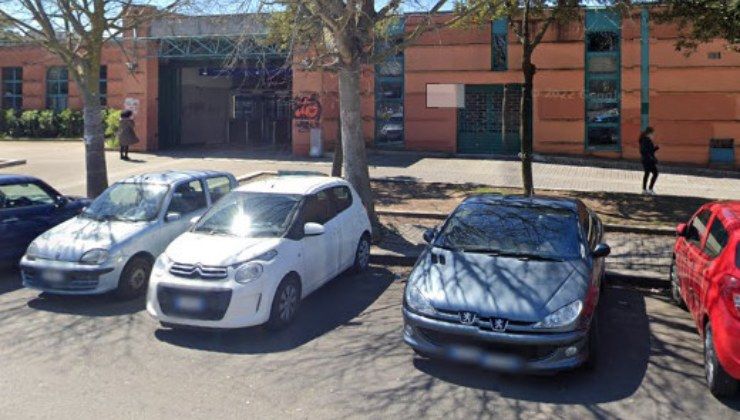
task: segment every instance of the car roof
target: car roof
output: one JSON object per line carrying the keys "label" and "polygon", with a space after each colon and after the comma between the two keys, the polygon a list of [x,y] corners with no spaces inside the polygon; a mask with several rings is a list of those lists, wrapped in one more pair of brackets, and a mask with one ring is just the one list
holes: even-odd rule
{"label": "car roof", "polygon": [[207,170],[169,170],[167,171],[152,172],[131,176],[123,179],[118,182],[125,183],[151,183],[171,185],[182,181],[217,176],[232,176],[226,172]]}
{"label": "car roof", "polygon": [[39,179],[31,176],[26,175],[10,174],[0,174],[0,185],[4,185],[18,183],[22,183],[35,182],[40,181]]}
{"label": "car roof", "polygon": [[331,186],[348,186],[347,182],[340,178],[325,176],[283,175],[285,176],[277,176],[264,180],[252,182],[239,187],[235,191],[254,192],[263,192],[308,195],[320,189]]}
{"label": "car roof", "polygon": [[461,205],[478,204],[493,204],[517,206],[536,206],[547,207],[570,210],[576,212],[581,204],[580,200],[563,197],[555,197],[540,195],[527,196],[521,195],[482,194],[479,194],[471,196],[464,200]]}

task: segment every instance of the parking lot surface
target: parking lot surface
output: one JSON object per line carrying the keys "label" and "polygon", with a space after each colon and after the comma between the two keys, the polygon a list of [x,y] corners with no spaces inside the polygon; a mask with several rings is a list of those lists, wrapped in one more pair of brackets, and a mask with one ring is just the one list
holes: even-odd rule
{"label": "parking lot surface", "polygon": [[5,271],[0,278],[0,417],[7,418],[339,418],[553,418],[737,418],[740,399],[720,401],[711,396],[704,385],[701,342],[687,313],[671,305],[664,297],[608,286],[602,300],[600,362],[595,371],[575,371],[552,376],[523,376],[503,375],[474,368],[417,358],[401,341],[401,297],[406,269],[374,266],[365,274],[337,278],[304,301],[296,323],[278,334],[255,328],[233,331],[178,331],[163,329],[143,311],[143,301],[118,302],[108,297],[75,298],[46,296],[21,288],[16,273]]}

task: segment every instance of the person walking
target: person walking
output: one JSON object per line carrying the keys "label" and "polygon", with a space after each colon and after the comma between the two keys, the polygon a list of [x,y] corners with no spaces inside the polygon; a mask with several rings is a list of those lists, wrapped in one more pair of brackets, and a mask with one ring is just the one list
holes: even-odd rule
{"label": "person walking", "polygon": [[[642,184],[642,193],[646,195],[655,195],[654,189],[653,189],[658,176],[657,163],[657,159],[654,153],[660,148],[653,143],[654,130],[652,127],[648,127],[640,134],[639,141],[640,151],[644,173]],[[648,186],[648,178],[652,173],[652,177]]]}
{"label": "person walking", "polygon": [[121,114],[117,135],[120,147],[120,160],[130,160],[128,155],[130,146],[139,142],[134,129],[135,125],[133,118],[133,112],[130,110],[123,110]]}

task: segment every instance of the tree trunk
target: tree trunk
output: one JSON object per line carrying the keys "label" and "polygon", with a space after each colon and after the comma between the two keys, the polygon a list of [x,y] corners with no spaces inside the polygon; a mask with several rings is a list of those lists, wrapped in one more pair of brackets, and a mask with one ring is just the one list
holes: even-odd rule
{"label": "tree trunk", "polygon": [[360,69],[358,64],[347,68],[342,68],[339,72],[339,98],[344,178],[350,182],[358,193],[369,215],[373,228],[373,236],[377,239],[380,233],[378,220],[374,207],[374,198],[370,185],[369,172],[366,155],[362,124],[360,86]]}
{"label": "tree trunk", "polygon": [[508,151],[507,133],[508,129],[507,112],[508,103],[507,105],[508,97],[508,85],[504,83],[503,88],[502,96],[501,115],[501,126],[502,144],[504,151]]}
{"label": "tree trunk", "polygon": [[525,52],[523,56],[523,64],[524,82],[522,90],[520,118],[521,150],[520,156],[522,163],[522,177],[524,194],[530,196],[534,194],[533,178],[532,171],[533,137],[532,121],[533,81],[536,69],[531,60],[531,52],[527,53],[525,47]]}
{"label": "tree trunk", "polygon": [[[339,131],[338,138],[335,142],[334,147],[331,175],[334,177],[342,177],[343,154],[342,141],[341,129]],[[341,116],[338,121],[341,128],[341,118]]]}
{"label": "tree trunk", "polygon": [[100,101],[99,97],[87,93],[83,93],[84,106],[83,110],[84,126],[85,159],[87,179],[87,193],[88,197],[93,198],[101,194],[108,187],[107,173],[104,146],[104,135]]}

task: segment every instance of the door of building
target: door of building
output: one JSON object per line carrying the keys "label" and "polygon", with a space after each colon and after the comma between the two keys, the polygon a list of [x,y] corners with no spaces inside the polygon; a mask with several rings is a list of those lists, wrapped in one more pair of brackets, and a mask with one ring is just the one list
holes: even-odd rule
{"label": "door of building", "polygon": [[[521,84],[509,84],[505,85],[465,85],[465,107],[458,110],[457,149],[459,153],[474,154],[515,154],[520,150],[519,117],[521,98]],[[502,132],[504,114],[506,118],[506,137]],[[502,113],[505,91],[506,93],[506,112]]]}

